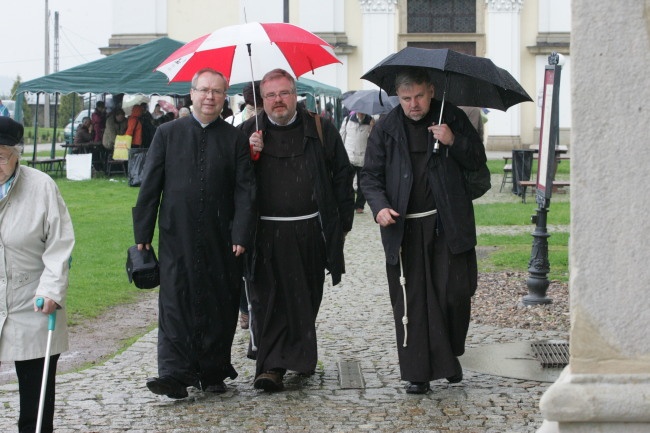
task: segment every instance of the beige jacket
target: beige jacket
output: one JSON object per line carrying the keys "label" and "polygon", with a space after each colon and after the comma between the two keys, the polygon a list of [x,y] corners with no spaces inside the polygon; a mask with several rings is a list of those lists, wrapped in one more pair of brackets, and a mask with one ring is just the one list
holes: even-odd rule
{"label": "beige jacket", "polygon": [[65,304],[68,284],[69,262],[75,241],[71,219],[65,204],[54,181],[47,175],[38,170],[23,166],[18,166],[13,184],[7,196],[0,200],[0,362],[41,358],[45,355],[48,331],[48,316],[33,310],[34,296],[47,296],[62,307],[57,312],[56,324],[50,354],[57,354],[68,350],[67,318]]}
{"label": "beige jacket", "polygon": [[341,136],[351,164],[357,167],[363,167],[368,138],[372,127],[370,124],[360,124],[358,121],[350,119],[346,117],[343,121],[339,132]]}

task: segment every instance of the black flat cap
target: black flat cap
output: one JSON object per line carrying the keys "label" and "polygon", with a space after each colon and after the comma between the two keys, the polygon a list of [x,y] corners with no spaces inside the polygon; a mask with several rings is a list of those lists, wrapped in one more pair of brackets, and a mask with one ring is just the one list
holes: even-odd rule
{"label": "black flat cap", "polygon": [[0,145],[14,146],[17,144],[19,144],[23,137],[24,129],[23,125],[19,123],[8,117],[0,116]]}

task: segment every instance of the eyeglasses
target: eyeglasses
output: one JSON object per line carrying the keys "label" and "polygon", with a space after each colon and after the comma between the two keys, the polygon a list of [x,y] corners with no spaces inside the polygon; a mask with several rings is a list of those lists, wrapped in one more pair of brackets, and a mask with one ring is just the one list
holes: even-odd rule
{"label": "eyeglasses", "polygon": [[275,100],[278,96],[282,99],[287,99],[290,95],[294,94],[294,91],[282,91],[278,93],[269,93],[263,96],[265,99],[270,100]]}
{"label": "eyeglasses", "polygon": [[208,95],[209,94],[216,98],[217,97],[222,97],[226,95],[225,91],[217,89],[199,88],[200,89],[194,88],[192,88],[196,91],[203,97],[207,97]]}
{"label": "eyeglasses", "polygon": [[0,156],[0,165],[7,165],[11,159],[12,159],[13,155],[11,155],[7,157],[3,156]]}

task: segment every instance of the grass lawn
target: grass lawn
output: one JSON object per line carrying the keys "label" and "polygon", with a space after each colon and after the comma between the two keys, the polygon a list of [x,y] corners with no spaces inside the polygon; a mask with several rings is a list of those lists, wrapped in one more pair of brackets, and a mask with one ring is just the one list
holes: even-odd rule
{"label": "grass lawn", "polygon": [[[532,235],[479,235],[478,240],[478,246],[491,246],[496,247],[496,251],[492,252],[489,257],[479,260],[479,272],[511,271],[528,272],[528,263],[530,259],[533,239]],[[567,282],[569,277],[568,268],[568,244],[569,234],[565,232],[552,233],[548,240],[548,257],[550,265],[549,280],[555,280]]]}
{"label": "grass lawn", "polygon": [[[533,237],[529,234],[523,235],[479,235],[478,240],[478,246],[495,246],[495,251],[479,261],[479,271],[486,272],[510,270],[523,272],[527,272],[531,253]],[[506,203],[475,204],[474,207],[477,226],[528,226],[531,234],[536,227],[531,223],[531,216],[535,214],[536,206],[532,198],[529,206],[523,206],[519,201]],[[549,279],[568,282],[568,232],[562,232],[556,233],[549,231],[551,235],[548,239],[548,252],[550,267]],[[570,225],[570,201],[552,201],[548,214],[548,223],[555,225]],[[570,175],[570,161],[564,160],[558,164],[556,176],[562,179],[568,179]],[[503,159],[488,160],[488,166],[492,174],[502,175],[504,163]],[[531,179],[535,179],[537,168],[537,160],[533,160]]]}
{"label": "grass lawn", "polygon": [[127,248],[134,244],[131,215],[131,209],[135,203],[139,189],[130,187],[122,178],[117,182],[99,178],[81,182],[58,179],[57,183],[68,207],[73,222],[76,239],[70,275],[70,283],[68,297],[68,308],[70,312],[70,322],[74,323],[81,318],[97,316],[110,306],[131,301],[136,297],[138,288],[128,282],[125,267]]}

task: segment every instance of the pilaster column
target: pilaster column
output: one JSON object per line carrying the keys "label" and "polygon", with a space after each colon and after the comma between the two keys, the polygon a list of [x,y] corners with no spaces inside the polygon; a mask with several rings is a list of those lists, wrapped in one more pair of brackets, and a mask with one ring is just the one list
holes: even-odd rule
{"label": "pilaster column", "polygon": [[[520,12],[523,6],[523,0],[486,0],[487,12],[486,57],[490,58],[496,65],[510,72],[512,76],[520,82],[520,53],[521,45],[520,22]],[[520,142],[521,124],[521,110],[517,104],[504,112],[497,110],[491,110],[488,124],[490,145],[500,148],[509,148],[518,147]]]}
{"label": "pilaster column", "polygon": [[[359,0],[362,11],[363,44],[362,57],[362,68],[363,72],[367,71],[389,55],[397,51],[397,39],[396,18],[397,0]],[[362,80],[365,88],[370,89],[377,87],[366,80]]]}

